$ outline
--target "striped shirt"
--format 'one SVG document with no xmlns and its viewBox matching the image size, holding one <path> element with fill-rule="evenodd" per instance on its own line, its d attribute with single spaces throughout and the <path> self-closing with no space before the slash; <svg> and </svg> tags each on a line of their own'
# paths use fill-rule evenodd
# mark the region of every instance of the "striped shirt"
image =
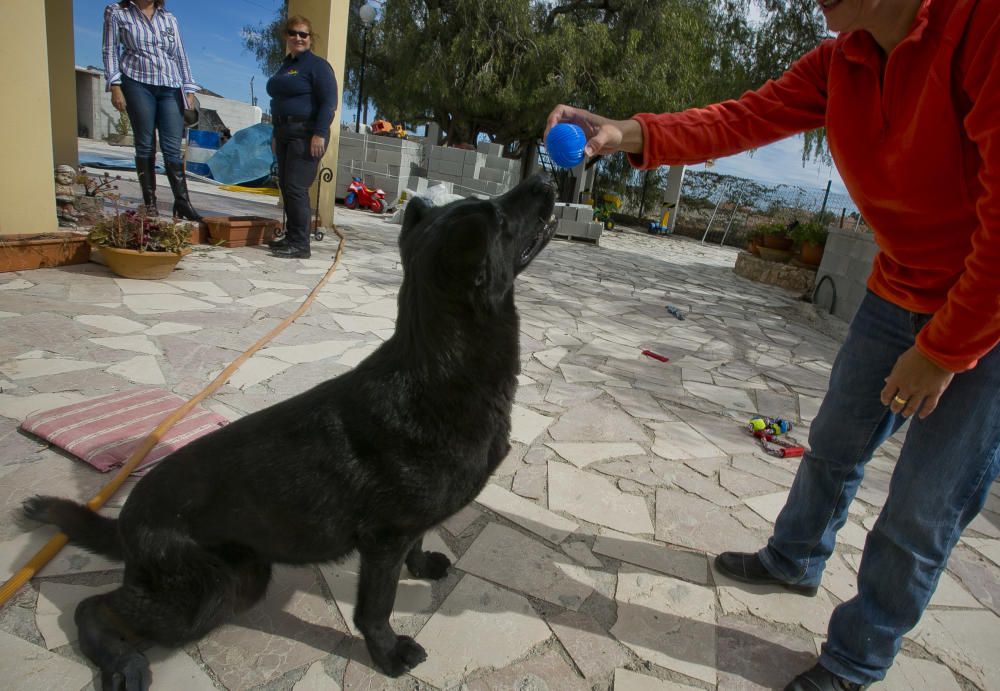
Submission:
<svg viewBox="0 0 1000 691">
<path fill-rule="evenodd" d="M 186 93 L 199 91 L 200 87 L 194 81 L 180 35 L 178 24 L 174 15 L 162 8 L 155 9 L 152 20 L 148 19 L 134 3 L 130 2 L 125 6 L 115 2 L 106 7 L 104 15 L 103 44 L 103 56 L 107 88 L 121 83 L 122 74 L 136 81 L 152 85 L 180 88 Z"/>
</svg>

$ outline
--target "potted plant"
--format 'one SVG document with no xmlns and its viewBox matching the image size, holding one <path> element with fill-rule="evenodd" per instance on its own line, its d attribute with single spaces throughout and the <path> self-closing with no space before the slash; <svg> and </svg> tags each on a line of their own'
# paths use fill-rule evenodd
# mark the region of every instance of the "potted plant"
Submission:
<svg viewBox="0 0 1000 691">
<path fill-rule="evenodd" d="M 86 234 L 81 231 L 60 230 L 46 233 L 0 235 L 0 273 L 31 270 L 41 268 L 51 268 L 69 265 L 86 263 L 90 258 L 91 253 Z"/>
<path fill-rule="evenodd" d="M 761 247 L 770 249 L 786 251 L 790 250 L 793 245 L 793 241 L 789 235 L 789 226 L 793 227 L 797 224 L 794 222 L 788 226 L 778 222 L 767 224 L 759 227 L 758 230 L 762 235 L 759 243 Z"/>
<path fill-rule="evenodd" d="M 810 266 L 818 266 L 821 262 L 825 244 L 828 236 L 828 229 L 821 223 L 813 221 L 799 224 L 791 231 L 792 239 L 800 245 L 800 254 L 799 258 L 801 262 Z"/>
<path fill-rule="evenodd" d="M 182 257 L 190 252 L 189 242 L 190 230 L 188 223 L 147 216 L 143 213 L 129 210 L 102 219 L 95 223 L 87 236 L 91 246 L 99 249 L 109 268 L 116 274 L 125 278 L 146 279 L 159 279 L 168 276 Z"/>
</svg>

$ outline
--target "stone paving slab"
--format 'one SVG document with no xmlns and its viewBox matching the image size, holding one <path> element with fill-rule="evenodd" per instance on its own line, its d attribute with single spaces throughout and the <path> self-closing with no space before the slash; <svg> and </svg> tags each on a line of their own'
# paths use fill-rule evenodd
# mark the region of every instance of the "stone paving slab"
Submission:
<svg viewBox="0 0 1000 691">
<path fill-rule="evenodd" d="M 901 435 L 889 440 L 871 462 L 816 599 L 731 582 L 710 569 L 711 557 L 724 550 L 755 550 L 765 542 L 801 460 L 767 457 L 743 430 L 752 413 L 792 418 L 798 440 L 807 439 L 844 327 L 788 293 L 734 276 L 735 251 L 674 237 L 658 237 L 627 231 L 605 234 L 600 247 L 556 240 L 518 280 L 522 358 L 510 454 L 475 502 L 444 522 L 424 544 L 453 558 L 450 575 L 434 584 L 405 576 L 398 593 L 392 624 L 426 646 L 430 657 L 410 674 L 391 680 L 375 671 L 352 623 L 357 562 L 278 570 L 266 600 L 239 618 L 180 651 L 150 650 L 156 688 L 288 690 L 345 689 L 428 691 L 447 688 L 636 690 L 780 688 L 794 672 L 811 665 L 832 607 L 853 596 L 860 551 L 885 499 Z M 147 383 L 191 396 L 296 306 L 332 260 L 337 238 L 329 233 L 309 260 L 281 261 L 260 248 L 196 248 L 164 282 L 118 279 L 97 263 L 0 275 L 0 565 L 7 576 L 44 543 L 52 531 L 16 518 L 20 502 L 36 492 L 88 499 L 108 478 L 17 431 L 17 424 L 29 413 Z M 342 265 L 308 312 L 239 371 L 206 405 L 234 420 L 354 367 L 391 333 L 401 275 L 397 244 L 399 228 L 368 212 L 336 210 L 348 239 Z M 924 619 L 911 634 L 881 689 L 988 689 L 999 678 L 1000 584 L 1000 488 L 993 487 L 984 512 L 967 529 Z M 6 688 L 93 690 L 95 674 L 76 648 L 70 612 L 79 598 L 120 581 L 122 565 L 68 547 L 0 612 L 0 676 Z M 200 185 L 191 189 L 198 208 L 280 217 L 272 203 L 222 197 Z M 641 355 L 646 348 L 670 357 L 666 364 Z M 112 516 L 134 481 L 107 505 Z M 685 312 L 684 322 L 665 313 L 667 303 Z M 124 194 L 139 198 L 136 183 L 123 180 Z"/>
</svg>

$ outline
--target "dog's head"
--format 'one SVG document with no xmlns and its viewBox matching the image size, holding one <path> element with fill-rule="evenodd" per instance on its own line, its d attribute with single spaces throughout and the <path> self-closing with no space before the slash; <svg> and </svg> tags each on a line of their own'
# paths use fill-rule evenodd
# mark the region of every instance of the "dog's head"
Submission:
<svg viewBox="0 0 1000 691">
<path fill-rule="evenodd" d="M 417 196 L 408 203 L 399 240 L 405 276 L 401 293 L 428 290 L 436 293 L 435 303 L 466 304 L 492 312 L 511 299 L 514 277 L 527 267 L 553 236 L 556 226 L 552 213 L 555 199 L 555 188 L 547 177 L 536 175 L 524 181 L 505 195 L 490 200 L 466 199 L 435 208 Z"/>
</svg>

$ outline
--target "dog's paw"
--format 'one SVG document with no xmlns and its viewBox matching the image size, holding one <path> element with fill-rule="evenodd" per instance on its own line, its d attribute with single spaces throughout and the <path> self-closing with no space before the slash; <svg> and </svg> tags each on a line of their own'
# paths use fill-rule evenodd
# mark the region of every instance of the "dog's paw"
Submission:
<svg viewBox="0 0 1000 691">
<path fill-rule="evenodd" d="M 52 523 L 51 515 L 49 510 L 54 498 L 40 495 L 35 495 L 23 501 L 22 506 L 22 512 L 25 517 L 32 520 L 43 523 Z"/>
<path fill-rule="evenodd" d="M 414 577 L 435 580 L 441 579 L 446 576 L 451 563 L 450 559 L 442 553 L 425 551 L 421 553 L 421 557 L 417 559 L 407 559 L 407 568 Z"/>
<path fill-rule="evenodd" d="M 151 680 L 149 664 L 145 656 L 137 652 L 117 657 L 107 668 L 102 670 L 102 685 L 103 691 L 149 691 Z"/>
<path fill-rule="evenodd" d="M 392 677 L 398 677 L 406 673 L 417 665 L 426 660 L 427 654 L 423 647 L 410 637 L 399 635 L 393 648 L 383 655 L 378 655 L 380 659 L 375 660 L 376 664 L 385 675 Z"/>
</svg>

